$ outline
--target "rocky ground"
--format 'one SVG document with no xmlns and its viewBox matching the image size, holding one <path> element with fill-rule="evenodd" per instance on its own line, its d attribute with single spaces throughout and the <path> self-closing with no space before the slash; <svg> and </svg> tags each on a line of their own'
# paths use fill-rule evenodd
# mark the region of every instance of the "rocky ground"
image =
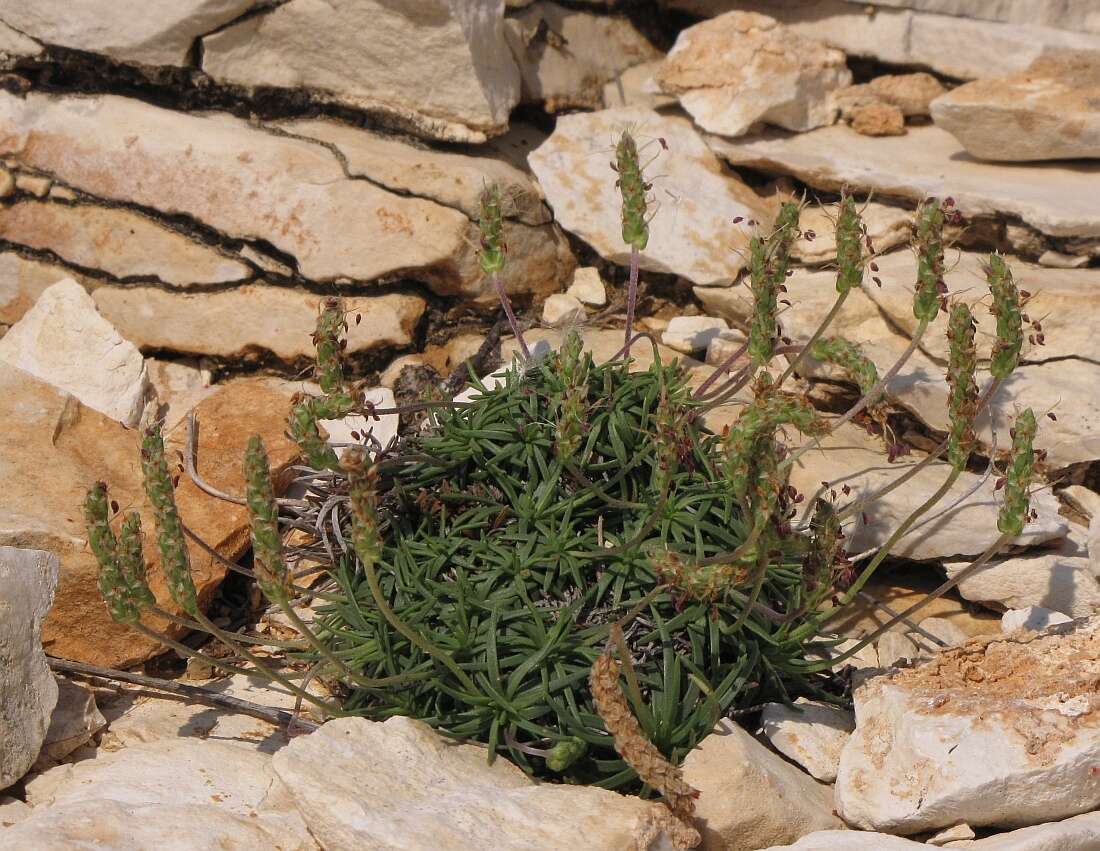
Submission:
<svg viewBox="0 0 1100 851">
<path fill-rule="evenodd" d="M 1032 499 L 1036 515 L 1009 552 L 850 660 L 853 709 L 802 701 L 725 721 L 686 761 L 705 849 L 897 850 L 926 844 L 991 851 L 1100 849 L 1100 344 L 1100 15 L 1089 0 L 769 0 L 598 0 L 558 4 L 544 0 L 151 0 L 139 5 L 0 0 L 0 447 L 0 849 L 188 849 L 661 848 L 638 839 L 656 805 L 601 789 L 536 784 L 503 759 L 489 766 L 479 745 L 449 746 L 418 721 L 345 719 L 271 723 L 228 707 L 168 699 L 162 688 L 57 672 L 57 659 L 146 674 L 286 711 L 295 699 L 246 676 L 216 679 L 107 617 L 78 506 L 91 482 L 110 479 L 113 498 L 148 515 L 136 462 L 142 417 L 164 417 L 171 452 L 197 457 L 207 487 L 239 494 L 244 443 L 259 432 L 278 470 L 297 460 L 284 430 L 290 397 L 308 388 L 313 328 L 322 297 L 342 294 L 351 312 L 347 358 L 381 407 L 408 393 L 414 377 L 497 365 L 479 349 L 498 329 L 498 304 L 477 263 L 479 197 L 487 181 L 502 186 L 509 261 L 503 279 L 534 339 L 553 345 L 572 326 L 605 358 L 619 346 L 629 251 L 622 241 L 612 144 L 625 127 L 641 140 L 656 208 L 642 265 L 641 325 L 695 370 L 720 362 L 743 341 L 749 306 L 741 280 L 751 223 L 767 232 L 782 200 L 806 194 L 802 231 L 782 325 L 792 340 L 806 340 L 833 301 L 832 217 L 842 184 L 857 194 L 877 253 L 875 277 L 847 300 L 836 330 L 861 343 L 883 372 L 910 345 L 915 257 L 907 250 L 913 209 L 925 196 L 952 197 L 964 220 L 953 228 L 947 281 L 952 292 L 981 294 L 983 254 L 1005 252 L 1040 328 L 979 434 L 984 458 L 994 457 L 1017 406 L 1055 413 L 1038 432 L 1047 485 Z M 906 537 L 839 631 L 857 639 L 967 564 L 996 538 L 997 482 L 977 466 L 955 485 L 961 500 Z M 852 425 L 803 458 L 791 482 L 808 495 L 842 475 L 856 498 L 920 459 L 946 429 L 945 343 L 928 337 L 886 387 L 896 429 L 912 453 L 888 467 L 879 441 Z M 246 508 L 214 500 L 183 470 L 176 495 L 184 519 L 215 551 L 191 550 L 198 593 L 213 615 L 238 624 L 250 593 L 226 573 L 249 549 Z M 849 532 L 852 553 L 874 547 L 943 480 L 928 467 Z M 400 424 L 394 416 L 327 424 L 332 442 L 389 441 Z M 804 364 L 803 389 L 826 411 L 849 392 L 818 364 Z M 270 635 L 283 628 L 271 614 L 249 624 Z M 981 322 L 978 347 L 987 357 L 993 328 Z M 200 423 L 192 450 L 187 420 Z"/>
</svg>

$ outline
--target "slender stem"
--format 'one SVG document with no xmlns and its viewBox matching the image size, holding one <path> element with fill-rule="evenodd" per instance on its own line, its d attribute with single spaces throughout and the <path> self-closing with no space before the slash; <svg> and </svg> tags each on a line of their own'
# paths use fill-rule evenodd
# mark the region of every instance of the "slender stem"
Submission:
<svg viewBox="0 0 1100 851">
<path fill-rule="evenodd" d="M 789 364 L 776 383 L 776 387 L 781 386 L 787 378 L 792 375 L 807 355 L 812 347 L 832 323 L 839 313 L 851 290 L 849 289 L 840 293 L 827 314 L 797 355 Z"/>
<path fill-rule="evenodd" d="M 244 643 L 275 647 L 280 649 L 297 650 L 306 649 L 303 641 L 286 641 L 242 635 L 234 633 L 235 639 Z M 167 611 L 157 605 L 150 605 L 145 608 L 156 616 L 176 625 L 192 631 L 204 631 L 204 627 L 198 622 L 188 618 L 184 618 Z"/>
<path fill-rule="evenodd" d="M 310 721 L 300 719 L 293 713 L 273 707 L 268 707 L 208 689 L 159 678 L 49 657 L 47 661 L 51 669 L 64 673 L 139 686 L 163 692 L 158 697 L 209 706 L 214 708 L 225 709 L 259 719 L 280 727 L 298 726 L 309 731 L 317 729 L 318 725 Z"/>
<path fill-rule="evenodd" d="M 699 400 L 709 388 L 717 379 L 719 375 L 726 374 L 735 362 L 744 356 L 748 349 L 748 342 L 746 341 L 732 354 L 716 367 L 712 373 L 694 392 L 693 398 Z"/>
<path fill-rule="evenodd" d="M 948 579 L 908 608 L 894 616 L 861 640 L 855 645 L 837 656 L 832 657 L 827 661 L 830 667 L 842 662 L 872 643 L 896 624 L 907 620 L 933 601 L 939 598 L 986 565 L 1012 538 L 1008 535 L 1003 534 L 971 564 L 954 576 Z"/>
<path fill-rule="evenodd" d="M 640 267 L 640 254 L 636 246 L 632 244 L 629 265 L 629 273 L 625 330 L 625 348 L 627 360 L 629 358 L 632 341 L 632 332 L 637 298 Z"/>
<path fill-rule="evenodd" d="M 894 364 L 858 402 L 837 420 L 830 424 L 830 433 L 851 420 L 861 412 L 881 394 L 887 383 L 893 379 L 919 346 L 920 341 L 929 324 L 927 320 L 921 320 L 909 344 L 906 349 Z M 822 438 L 818 437 L 802 446 L 781 462 L 780 470 L 789 467 L 803 455 L 807 452 L 819 446 Z"/>
<path fill-rule="evenodd" d="M 501 303 L 510 326 L 526 361 L 530 359 L 530 352 L 524 338 L 513 310 L 510 299 L 498 274 L 492 274 L 491 280 Z"/>
<path fill-rule="evenodd" d="M 801 626 L 792 633 L 792 640 L 802 640 L 809 638 L 813 631 L 851 603 L 884 560 L 888 557 L 893 548 L 919 518 L 937 504 L 950 490 L 960 475 L 960 471 L 952 469 L 944 483 L 897 527 L 866 567 L 861 571 L 860 575 L 844 594 L 839 603 L 823 613 L 820 617 Z"/>
</svg>

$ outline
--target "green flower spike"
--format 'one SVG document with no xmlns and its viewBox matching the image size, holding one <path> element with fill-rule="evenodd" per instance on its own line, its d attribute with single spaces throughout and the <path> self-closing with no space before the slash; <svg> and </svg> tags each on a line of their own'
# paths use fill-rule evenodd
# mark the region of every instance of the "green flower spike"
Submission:
<svg viewBox="0 0 1100 851">
<path fill-rule="evenodd" d="M 289 598 L 289 574 L 283 553 L 282 541 L 278 529 L 278 510 L 273 488 L 268 458 L 263 441 L 259 436 L 252 436 L 247 446 L 244 463 L 246 483 L 246 500 L 250 513 L 254 560 L 254 571 L 258 585 L 265 596 L 276 602 L 286 602 Z"/>
<path fill-rule="evenodd" d="M 942 283 L 944 271 L 944 255 L 943 230 L 946 219 L 944 208 L 936 198 L 929 198 L 918 208 L 915 239 L 915 246 L 918 257 L 917 282 L 913 309 L 916 319 L 932 323 L 940 308 L 940 301 L 945 292 L 945 287 Z"/>
<path fill-rule="evenodd" d="M 130 594 L 129 586 L 122 572 L 118 541 L 110 527 L 108 516 L 108 502 L 106 485 L 100 481 L 90 489 L 84 501 L 84 514 L 89 544 L 98 564 L 98 587 L 105 601 L 111 618 L 120 623 L 133 624 L 140 620 L 140 608 Z"/>
<path fill-rule="evenodd" d="M 481 248 L 479 259 L 483 273 L 488 277 L 499 274 L 504 270 L 506 259 L 506 249 L 503 234 L 503 219 L 500 189 L 496 184 L 489 184 L 481 194 L 479 223 Z"/>
<path fill-rule="evenodd" d="M 991 354 L 990 373 L 996 379 L 1006 379 L 1016 368 L 1023 342 L 1021 297 L 1013 278 L 1011 270 L 1000 255 L 991 254 L 986 268 L 988 284 L 992 295 L 991 312 L 996 319 L 997 337 Z"/>
<path fill-rule="evenodd" d="M 975 321 L 968 306 L 959 302 L 953 306 L 950 313 L 948 330 L 949 350 L 949 361 L 947 378 L 950 388 L 948 415 L 950 426 L 948 437 L 947 460 L 959 472 L 965 469 L 975 442 L 973 423 L 978 411 L 978 389 L 975 379 L 977 360 L 975 344 Z"/>
<path fill-rule="evenodd" d="M 571 460 L 579 452 L 587 429 L 590 357 L 583 351 L 583 342 L 576 332 L 571 331 L 560 351 L 558 362 L 563 387 L 558 405 L 556 456 L 564 463 Z"/>
<path fill-rule="evenodd" d="M 343 393 L 344 379 L 342 365 L 344 342 L 343 334 L 346 329 L 346 324 L 343 301 L 339 298 L 333 297 L 322 300 L 322 309 L 318 317 L 313 338 L 316 351 L 316 363 L 315 372 L 322 391 L 327 395 Z"/>
<path fill-rule="evenodd" d="M 767 238 L 753 237 L 750 241 L 750 283 L 753 300 L 753 311 L 749 331 L 749 352 L 751 363 L 758 368 L 771 361 L 779 334 L 777 315 L 779 295 L 786 280 L 789 268 L 791 247 L 798 234 L 799 204 L 787 202 L 781 205 L 774 230 Z"/>
<path fill-rule="evenodd" d="M 1035 453 L 1033 445 L 1037 430 L 1037 423 L 1033 412 L 1029 407 L 1017 416 L 1013 431 L 1013 442 L 1011 462 L 1004 479 L 1004 495 L 998 519 L 998 529 L 1007 536 L 1016 537 L 1022 534 L 1030 512 L 1029 488 L 1034 476 Z"/>
<path fill-rule="evenodd" d="M 196 590 L 190 572 L 189 558 L 182 525 L 178 513 L 174 497 L 174 487 L 167 465 L 163 440 L 159 425 L 153 425 L 146 430 L 143 437 L 141 453 L 145 489 L 148 499 L 152 503 L 162 567 L 171 596 L 183 611 L 195 617 L 198 611 Z"/>
<path fill-rule="evenodd" d="M 864 355 L 860 346 L 841 337 L 821 338 L 811 347 L 810 355 L 820 362 L 833 364 L 844 370 L 857 384 L 862 394 L 867 395 L 879 381 L 879 374 L 874 362 Z M 870 400 L 871 406 L 882 398 L 881 391 L 875 399 Z"/>
<path fill-rule="evenodd" d="M 836 258 L 838 270 L 836 286 L 838 293 L 845 293 L 862 283 L 865 265 L 862 244 L 864 233 L 864 226 L 857 206 L 854 199 L 850 194 L 844 193 L 841 198 L 835 230 L 836 242 Z"/>
<path fill-rule="evenodd" d="M 377 520 L 377 473 L 374 467 L 369 465 L 369 458 L 364 450 L 353 447 L 346 451 L 340 467 L 348 475 L 349 489 L 349 505 L 352 517 L 352 543 L 354 551 L 364 566 L 377 564 L 382 555 L 382 543 Z"/>
<path fill-rule="evenodd" d="M 640 251 L 644 250 L 649 239 L 647 188 L 642 173 L 636 142 L 630 132 L 624 130 L 616 147 L 616 162 L 615 167 L 618 174 L 618 185 L 622 199 L 622 237 L 625 243 Z"/>
</svg>

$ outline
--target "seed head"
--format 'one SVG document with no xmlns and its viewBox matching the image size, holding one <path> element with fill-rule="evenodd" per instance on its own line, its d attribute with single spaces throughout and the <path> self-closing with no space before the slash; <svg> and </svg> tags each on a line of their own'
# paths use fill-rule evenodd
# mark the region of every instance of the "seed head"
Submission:
<svg viewBox="0 0 1100 851">
<path fill-rule="evenodd" d="M 500 189 L 496 183 L 487 185 L 480 198 L 480 210 L 479 227 L 481 236 L 480 265 L 487 278 L 502 273 L 506 262 L 506 247 L 503 235 L 503 219 Z"/>
<path fill-rule="evenodd" d="M 1016 287 L 1011 270 L 999 254 L 991 254 L 986 268 L 987 280 L 992 296 L 991 312 L 996 319 L 997 337 L 991 354 L 990 371 L 993 377 L 1004 380 L 1016 369 L 1023 341 L 1022 325 L 1023 321 L 1021 294 Z"/>
<path fill-rule="evenodd" d="M 1037 423 L 1033 412 L 1029 407 L 1017 416 L 1012 434 L 1013 438 L 1012 456 L 1005 477 L 1004 495 L 998 519 L 998 528 L 1003 534 L 1015 537 L 1021 535 L 1030 513 L 1030 503 L 1029 490 L 1034 474 L 1035 455 L 1033 445 L 1037 430 Z"/>
<path fill-rule="evenodd" d="M 254 559 L 254 571 L 258 585 L 265 596 L 274 601 L 286 601 L 289 597 L 289 574 L 283 554 L 282 542 L 278 529 L 278 509 L 274 494 L 268 458 L 263 441 L 259 436 L 253 436 L 247 445 L 244 462 L 246 485 L 246 501 L 250 512 Z"/>
<path fill-rule="evenodd" d="M 178 606 L 186 613 L 195 616 L 198 610 L 197 594 L 190 572 L 189 556 L 180 519 L 174 497 L 174 487 L 166 462 L 163 439 L 159 425 L 154 425 L 145 430 L 142 442 L 142 467 L 146 495 L 152 505 L 162 568 L 170 594 Z"/>
<path fill-rule="evenodd" d="M 636 142 L 629 131 L 624 130 L 616 147 L 616 170 L 618 174 L 618 184 L 622 198 L 622 236 L 625 243 L 640 251 L 644 250 L 648 242 L 649 234 L 647 215 L 648 210 L 647 189 L 642 173 Z"/>
<path fill-rule="evenodd" d="M 947 456 L 949 463 L 957 470 L 961 471 L 965 469 L 975 442 L 973 423 L 978 411 L 978 390 L 975 378 L 977 359 L 975 344 L 975 322 L 969 307 L 962 303 L 956 303 L 950 313 L 948 330 L 949 350 L 949 361 L 947 378 L 950 388 L 948 415 L 950 425 Z"/>
<path fill-rule="evenodd" d="M 945 211 L 936 198 L 929 198 L 918 207 L 915 235 L 915 247 L 918 258 L 917 282 L 914 303 L 914 314 L 917 319 L 928 322 L 934 321 L 940 308 L 941 287 L 944 270 L 944 255 L 943 230 L 945 223 Z"/>
</svg>

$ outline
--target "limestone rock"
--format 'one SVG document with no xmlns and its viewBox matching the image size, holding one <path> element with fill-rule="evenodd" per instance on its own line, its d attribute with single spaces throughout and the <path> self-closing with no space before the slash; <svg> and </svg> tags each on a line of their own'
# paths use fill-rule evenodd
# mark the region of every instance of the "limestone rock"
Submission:
<svg viewBox="0 0 1100 851">
<path fill-rule="evenodd" d="M 90 688 L 61 677 L 56 677 L 58 696 L 41 749 L 35 763 L 35 770 L 43 771 L 60 761 L 90 740 L 107 722 L 98 709 L 94 693 Z"/>
<path fill-rule="evenodd" d="M 892 550 L 893 555 L 918 560 L 980 554 L 998 538 L 997 521 L 1000 504 L 994 481 L 964 471 L 937 507 L 928 512 Z M 817 497 L 848 484 L 850 491 L 842 496 L 842 505 L 874 492 L 906 471 L 917 460 L 913 455 L 888 465 L 881 441 L 849 423 L 823 439 L 820 448 L 804 453 L 793 466 L 790 483 L 806 496 L 803 505 L 812 506 Z M 857 553 L 883 544 L 896 527 L 941 486 L 947 477 L 947 464 L 936 462 L 920 470 L 904 487 L 893 490 L 873 503 L 866 509 L 866 523 L 860 515 L 851 519 L 846 527 L 848 552 Z M 1067 525 L 1058 514 L 1058 501 L 1045 491 L 1034 494 L 1032 504 L 1038 515 L 1014 544 L 1033 545 L 1065 537 Z"/>
<path fill-rule="evenodd" d="M 164 423 L 164 428 L 170 430 L 185 417 L 196 405 L 213 392 L 211 370 L 203 366 L 201 361 L 184 359 L 170 361 L 147 358 L 146 364 L 151 384 L 155 391 L 158 403 L 158 415 Z"/>
<path fill-rule="evenodd" d="M 703 316 L 678 316 L 671 319 L 661 338 L 662 343 L 675 351 L 690 354 L 707 350 L 711 342 L 723 332 L 730 330 L 727 322 L 722 318 Z"/>
<path fill-rule="evenodd" d="M 1022 629 L 1036 631 L 1043 630 L 1051 626 L 1069 622 L 1071 618 L 1062 613 L 1038 606 L 1030 606 L 1020 609 L 1011 609 L 1005 612 L 1002 618 L 1002 630 L 1007 633 Z"/>
<path fill-rule="evenodd" d="M 488 836 L 499 851 L 541 848 L 583 847 L 595 851 L 614 851 L 631 846 L 637 822 L 657 805 L 594 787 L 536 784 L 503 757 L 489 765 L 482 746 L 455 743 L 438 736 L 424 722 L 396 716 L 380 723 L 358 718 L 336 719 L 309 736 L 297 738 L 272 757 L 275 771 L 304 817 L 311 833 L 327 851 L 420 851 L 425 848 L 462 849 L 481 847 Z"/>
<path fill-rule="evenodd" d="M 10 827 L 16 823 L 25 819 L 31 814 L 31 808 L 19 799 L 5 796 L 0 796 L 0 828 Z"/>
<path fill-rule="evenodd" d="M 792 844 L 771 846 L 762 851 L 927 851 L 927 845 L 900 837 L 875 832 L 826 830 L 812 833 Z"/>
<path fill-rule="evenodd" d="M 575 270 L 572 283 L 568 289 L 566 294 L 574 297 L 583 304 L 598 307 L 604 307 L 607 303 L 606 289 L 598 269 L 594 267 L 582 267 Z"/>
<path fill-rule="evenodd" d="M 321 297 L 298 289 L 260 285 L 251 285 L 205 294 L 175 293 L 152 287 L 101 287 L 92 294 L 101 313 L 140 348 L 226 358 L 259 359 L 269 355 L 286 362 L 315 357 L 311 339 Z M 355 296 L 344 299 L 351 316 L 362 314 L 362 323 L 349 322 L 347 354 L 352 354 L 410 345 L 427 303 L 419 296 L 396 293 L 378 296 Z"/>
<path fill-rule="evenodd" d="M 41 42 L 106 55 L 123 62 L 151 65 L 185 66 L 196 38 L 233 20 L 256 4 L 256 0 L 149 0 L 135 6 L 82 4 L 75 7 L 65 0 L 47 0 L 30 4 L 15 0 L 1 0 L 0 5 L 0 20 L 22 33 Z"/>
<path fill-rule="evenodd" d="M 703 130 L 727 136 L 740 136 L 760 121 L 793 130 L 803 131 L 833 123 L 837 114 L 828 94 L 852 82 L 843 53 L 790 31 L 766 15 L 743 12 L 731 12 L 683 30 L 655 77 L 664 92 L 677 95 L 682 106 Z"/>
<path fill-rule="evenodd" d="M 252 275 L 249 267 L 164 227 L 139 214 L 124 209 L 27 201 L 0 208 L 0 237 L 12 243 L 40 250 L 49 250 L 65 262 L 102 272 L 117 279 L 137 278 L 152 279 L 176 287 L 231 283 L 245 280 Z"/>
<path fill-rule="evenodd" d="M 575 324 L 584 319 L 585 314 L 583 305 L 576 297 L 567 293 L 558 293 L 549 296 L 544 302 L 542 314 L 542 321 L 550 327 L 558 327 Z"/>
<path fill-rule="evenodd" d="M 850 112 L 850 124 L 853 130 L 862 135 L 875 137 L 882 136 L 899 136 L 906 133 L 904 116 L 901 110 L 894 106 L 882 103 L 874 103 L 855 107 Z"/>
<path fill-rule="evenodd" d="M 58 560 L 54 555 L 38 550 L 0 546 L 0 656 L 6 661 L 0 668 L 0 718 L 5 733 L 0 738 L 0 791 L 19 780 L 34 762 L 44 741 L 58 694 L 56 682 L 47 664 L 41 641 L 41 626 L 53 600 L 59 572 Z"/>
<path fill-rule="evenodd" d="M 629 107 L 656 109 L 677 103 L 677 99 L 673 96 L 662 93 L 654 77 L 661 64 L 661 60 L 656 60 L 636 65 L 623 72 L 617 79 L 605 84 L 603 92 L 603 105 L 608 108 Z"/>
<path fill-rule="evenodd" d="M 1094 575 L 1088 558 L 1054 554 L 1040 554 L 994 560 L 960 583 L 959 592 L 964 598 L 984 603 L 994 603 L 1009 609 L 1022 609 L 1032 606 L 1038 606 L 1076 618 L 1100 613 L 1100 583 Z M 968 563 L 948 562 L 945 566 L 950 577 L 965 569 Z"/>
<path fill-rule="evenodd" d="M 617 140 L 623 129 L 634 129 L 647 159 L 662 149 L 650 139 L 662 138 L 670 148 L 652 163 L 646 173 L 662 206 L 650 223 L 650 238 L 640 260 L 642 269 L 678 274 L 697 284 L 729 284 L 745 264 L 743 254 L 751 236 L 749 230 L 730 226 L 735 219 L 754 220 L 766 231 L 774 216 L 770 205 L 736 177 L 724 170 L 688 120 L 643 109 L 626 108 L 560 116 L 553 134 L 528 158 L 560 225 L 584 240 L 607 259 L 626 267 L 630 253 L 621 236 L 621 200 L 608 159 L 614 157 L 608 140 Z"/>
<path fill-rule="evenodd" d="M 397 436 L 399 423 L 399 414 L 386 414 L 370 418 L 356 413 L 341 420 L 321 420 L 320 424 L 328 434 L 328 442 L 335 446 L 336 454 L 341 457 L 349 445 L 361 445 L 367 447 L 368 451 L 377 452 L 387 447 L 391 441 Z M 382 387 L 368 389 L 364 391 L 364 401 L 380 409 L 394 407 L 395 402 L 392 390 Z"/>
<path fill-rule="evenodd" d="M 1088 770 L 1100 751 L 1100 733 L 1095 722 L 1098 698 L 1093 683 L 1100 672 L 1097 649 L 1100 621 L 1095 619 L 1067 634 L 1033 637 L 1028 634 L 981 639 L 941 651 L 934 660 L 917 667 L 867 679 L 854 690 L 857 729 L 843 750 L 836 788 L 837 812 L 848 822 L 859 827 L 908 834 L 945 827 L 964 821 L 973 826 L 1018 827 L 1092 810 L 1100 803 L 1100 782 Z"/>
<path fill-rule="evenodd" d="M 20 98 L 3 92 L 0 98 L 0 122 L 5 128 L 0 153 L 24 165 L 47 171 L 75 189 L 103 199 L 141 205 L 167 215 L 186 215 L 232 239 L 264 241 L 296 262 L 301 276 L 322 282 L 342 278 L 365 282 L 399 273 L 431 283 L 442 277 L 450 288 L 468 283 L 456 263 L 474 250 L 467 244 L 471 221 L 461 212 L 426 199 L 400 196 L 366 180 L 348 177 L 334 151 L 316 142 L 280 136 L 223 113 L 188 113 L 159 108 L 143 102 L 116 96 L 68 97 L 31 92 Z M 471 261 L 464 267 L 471 276 L 476 264 Z M 276 10 L 300 8 L 296 2 Z"/>
<path fill-rule="evenodd" d="M 506 129 L 509 113 L 519 100 L 521 78 L 503 37 L 503 3 L 462 0 L 298 0 L 242 21 L 203 39 L 203 70 L 218 81 L 243 86 L 306 90 L 317 100 L 378 113 L 425 137 L 478 143 Z"/>
<path fill-rule="evenodd" d="M 764 734 L 776 749 L 805 768 L 816 779 L 829 783 L 835 781 L 842 748 L 854 729 L 854 718 L 851 712 L 837 707 L 799 697 L 792 707 L 779 703 L 768 703 L 761 714 L 761 726 Z"/>
<path fill-rule="evenodd" d="M 1067 52 L 1042 56 L 1025 71 L 1008 77 L 975 81 L 955 89 L 934 102 L 932 113 L 935 123 L 955 136 L 970 155 L 984 160 L 1005 161 L 1029 161 L 1100 157 L 1100 52 Z"/>
<path fill-rule="evenodd" d="M 835 227 L 837 204 L 811 206 L 804 209 L 800 217 L 800 227 L 802 234 L 792 247 L 792 255 L 803 263 L 813 265 L 835 263 L 836 252 Z M 871 239 L 876 252 L 887 252 L 892 248 L 908 243 L 911 235 L 912 212 L 898 207 L 890 206 L 873 201 L 867 201 L 859 205 L 866 232 Z M 812 240 L 807 237 L 808 231 L 814 234 Z"/>
<path fill-rule="evenodd" d="M 138 424 L 150 390 L 144 359 L 137 348 L 100 315 L 91 296 L 73 279 L 64 279 L 45 290 L 37 302 L 0 341 L 0 359 L 74 396 L 84 404 L 130 427 Z"/>
<path fill-rule="evenodd" d="M 701 792 L 696 804 L 696 816 L 702 826 L 703 848 L 707 851 L 752 851 L 770 844 L 794 841 L 808 832 L 843 827 L 832 811 L 832 795 L 829 787 L 816 781 L 766 748 L 734 722 L 723 719 L 712 734 L 707 737 L 687 756 L 682 765 L 684 780 Z"/>
<path fill-rule="evenodd" d="M 976 835 L 973 829 L 967 823 L 963 822 L 953 826 L 940 830 L 928 839 L 927 844 L 942 847 L 956 842 L 974 839 Z"/>
<path fill-rule="evenodd" d="M 747 359 L 746 335 L 738 329 L 733 329 L 722 331 L 712 338 L 707 346 L 705 362 L 710 365 L 719 366 L 727 362 L 731 358 L 737 356 L 741 359 Z"/>
<path fill-rule="evenodd" d="M 798 34 L 819 40 L 850 55 L 874 58 L 890 65 L 924 67 L 941 74 L 962 79 L 974 79 L 997 76 L 1021 70 L 1044 53 L 1063 48 L 1089 50 L 1100 49 L 1100 33 L 1080 31 L 1076 26 L 1065 29 L 1034 25 L 1038 21 L 1030 17 L 1034 4 L 1026 0 L 1017 7 L 1017 15 L 1025 20 L 1014 23 L 975 19 L 946 14 L 880 6 L 868 10 L 868 4 L 849 0 L 670 0 L 671 7 L 701 15 L 717 15 L 734 8 L 770 15 Z M 1061 17 L 1065 4 L 1057 0 L 1046 20 Z"/>
<path fill-rule="evenodd" d="M 943 646 L 950 646 L 963 643 L 969 639 L 968 633 L 956 624 L 949 620 L 937 617 L 924 617 L 919 624 L 920 629 L 942 642 Z M 927 637 L 922 636 L 926 642 Z"/>
<path fill-rule="evenodd" d="M 44 50 L 39 43 L 14 29 L 0 20 L 0 62 L 6 68 L 10 67 L 25 57 L 39 57 Z"/>
<path fill-rule="evenodd" d="M 930 115 L 930 103 L 947 91 L 938 79 L 927 73 L 919 73 L 879 76 L 866 83 L 848 86 L 833 93 L 833 101 L 840 109 L 842 116 L 847 117 L 852 109 L 876 103 L 897 107 L 905 117 Z"/>
<path fill-rule="evenodd" d="M 22 829 L 33 827 L 50 831 L 65 830 L 60 824 L 77 808 L 95 803 L 109 810 L 112 803 L 125 807 L 190 806 L 197 821 L 181 834 L 203 836 L 202 823 L 210 818 L 215 824 L 226 815 L 254 824 L 266 838 L 265 843 L 253 847 L 276 847 L 290 851 L 311 851 L 316 848 L 300 817 L 283 792 L 277 789 L 269 755 L 210 740 L 179 738 L 148 744 L 135 744 L 113 752 L 97 751 L 94 757 L 75 764 L 63 764 L 31 779 L 26 786 L 27 801 L 34 808 L 32 817 L 18 825 Z M 0 848 L 14 846 L 2 844 L 10 835 L 0 833 Z"/>
<path fill-rule="evenodd" d="M 628 18 L 565 8 L 555 3 L 542 0 L 506 19 L 505 33 L 522 78 L 522 100 L 540 104 L 552 112 L 572 108 L 602 108 L 604 85 L 634 65 L 658 59 L 662 54 L 634 26 Z"/>
<path fill-rule="evenodd" d="M 984 0 L 977 2 L 970 0 L 871 0 L 870 5 L 903 8 L 989 21 L 1026 24 L 1035 24 L 1069 30 L 1100 33 L 1100 14 L 1091 0 Z"/>
<path fill-rule="evenodd" d="M 64 278 L 71 277 L 69 271 L 60 266 L 36 260 L 27 259 L 14 252 L 0 252 L 0 323 L 14 324 L 30 309 L 46 289 Z"/>
<path fill-rule="evenodd" d="M 109 481 L 111 496 L 122 506 L 141 511 L 145 530 L 155 528 L 145 501 L 139 468 L 139 435 L 19 370 L 0 365 L 0 405 L 11 439 L 22 451 L 0 455 L 0 544 L 47 550 L 60 559 L 60 576 L 55 601 L 43 628 L 43 642 L 51 655 L 111 667 L 127 667 L 160 652 L 160 645 L 111 621 L 96 586 L 97 565 L 85 542 L 85 530 L 79 507 L 88 488 L 97 480 Z M 297 455 L 297 449 L 284 435 L 289 394 L 275 391 L 262 382 L 254 380 L 228 384 L 198 406 L 198 471 L 210 484 L 229 493 L 243 493 L 242 459 L 248 437 L 258 433 L 264 438 L 274 471 L 279 471 Z M 211 498 L 184 476 L 176 489 L 176 499 L 183 521 L 226 559 L 238 559 L 249 547 L 247 509 Z M 193 576 L 203 603 L 209 599 L 225 575 L 225 567 L 193 544 L 189 549 Z M 176 612 L 158 569 L 156 547 L 147 542 L 151 587 L 161 606 Z M 168 435 L 168 454 L 184 447 L 182 428 Z"/>
<path fill-rule="evenodd" d="M 928 196 L 954 198 L 965 216 L 1017 217 L 1046 235 L 1058 237 L 1100 237 L 1100 217 L 1089 188 L 1100 173 L 1100 165 L 1088 164 L 1035 166 L 975 162 L 949 132 L 937 126 L 909 127 L 905 136 L 870 139 L 841 124 L 794 135 L 771 132 L 744 139 L 707 138 L 713 149 L 731 164 L 791 174 L 817 188 L 835 190 L 845 183 L 860 191 L 920 200 Z M 908 164 L 904 170 L 897 169 L 898 161 Z"/>
</svg>

